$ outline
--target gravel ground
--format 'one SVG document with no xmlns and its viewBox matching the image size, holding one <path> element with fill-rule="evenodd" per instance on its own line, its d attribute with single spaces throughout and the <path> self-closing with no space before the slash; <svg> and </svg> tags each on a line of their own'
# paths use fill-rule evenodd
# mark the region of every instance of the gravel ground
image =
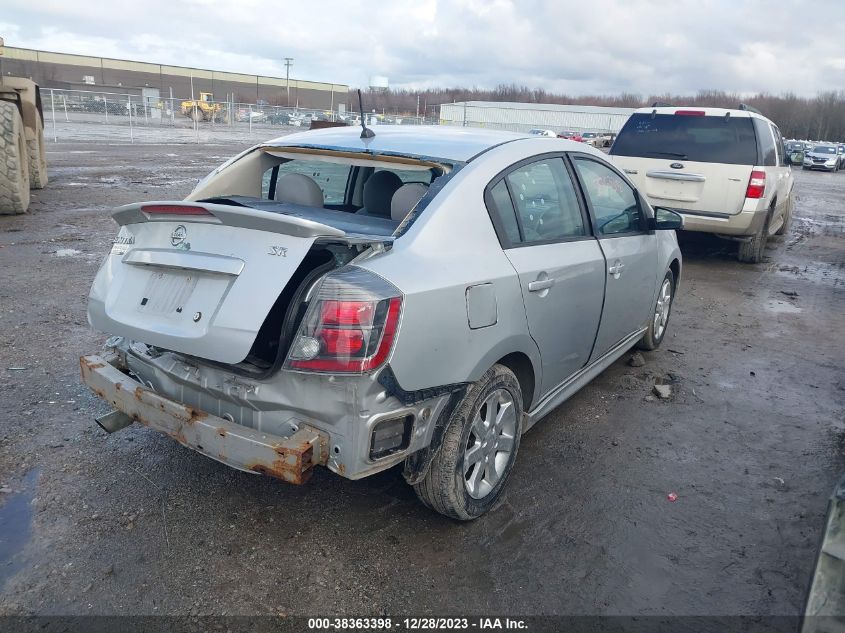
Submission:
<svg viewBox="0 0 845 633">
<path fill-rule="evenodd" d="M 395 469 L 355 483 L 321 470 L 302 488 L 238 472 L 183 448 L 164 436 L 137 426 L 107 437 L 91 420 L 108 409 L 79 383 L 78 356 L 99 350 L 105 336 L 88 328 L 85 313 L 87 291 L 117 229 L 108 216 L 112 206 L 139 200 L 183 197 L 199 178 L 244 145 L 125 145 L 75 141 L 49 144 L 50 185 L 35 193 L 30 215 L 0 218 L 0 429 L 0 614 L 376 614 L 380 613 L 659 614 L 795 614 L 801 609 L 829 494 L 845 464 L 843 299 L 845 295 L 845 175 L 797 172 L 797 217 L 788 236 L 773 239 L 763 265 L 738 265 L 730 243 L 707 239 L 684 239 L 685 274 L 666 340 L 636 368 L 620 360 L 525 436 L 510 484 L 497 507 L 481 520 L 461 525 L 425 510 Z M 671 384 L 672 398 L 662 402 L 651 395 L 655 381 Z"/>
</svg>

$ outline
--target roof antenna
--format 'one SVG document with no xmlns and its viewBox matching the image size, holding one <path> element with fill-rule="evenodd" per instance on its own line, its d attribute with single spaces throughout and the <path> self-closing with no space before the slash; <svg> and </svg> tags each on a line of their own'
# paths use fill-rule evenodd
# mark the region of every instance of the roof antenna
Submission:
<svg viewBox="0 0 845 633">
<path fill-rule="evenodd" d="M 366 127 L 365 118 L 363 107 L 361 91 L 360 89 L 357 89 L 359 104 L 359 109 L 361 117 L 361 123 L 362 131 L 360 137 L 362 139 L 375 137 L 375 133 L 370 129 Z"/>
</svg>

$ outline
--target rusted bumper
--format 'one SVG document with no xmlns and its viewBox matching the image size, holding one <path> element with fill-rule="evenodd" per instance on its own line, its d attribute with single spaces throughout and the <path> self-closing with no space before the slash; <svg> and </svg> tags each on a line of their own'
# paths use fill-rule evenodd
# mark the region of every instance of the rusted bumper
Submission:
<svg viewBox="0 0 845 633">
<path fill-rule="evenodd" d="M 313 428 L 303 427 L 288 438 L 261 432 L 195 409 L 157 394 L 124 373 L 116 365 L 118 358 L 89 355 L 80 358 L 82 381 L 102 399 L 137 422 L 167 434 L 181 444 L 211 458 L 243 471 L 265 474 L 291 483 L 300 484 L 308 480 L 315 465 L 325 465 L 328 455 L 327 448 L 328 438 Z"/>
</svg>

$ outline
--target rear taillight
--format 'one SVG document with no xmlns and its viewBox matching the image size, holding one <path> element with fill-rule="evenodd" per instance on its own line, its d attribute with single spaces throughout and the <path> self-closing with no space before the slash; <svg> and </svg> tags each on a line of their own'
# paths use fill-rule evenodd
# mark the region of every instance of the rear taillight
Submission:
<svg viewBox="0 0 845 633">
<path fill-rule="evenodd" d="M 758 199 L 763 198 L 765 192 L 766 176 L 764 171 L 753 170 L 751 174 L 747 188 L 746 194 L 746 198 Z"/>
<path fill-rule="evenodd" d="M 677 110 L 674 115 L 687 116 L 705 116 L 705 111 L 699 110 Z"/>
<path fill-rule="evenodd" d="M 327 275 L 315 293 L 290 349 L 285 365 L 288 369 L 332 373 L 362 373 L 371 371 L 383 365 L 391 351 L 398 327 L 402 303 L 401 293 L 394 286 L 377 275 L 356 267 L 349 267 Z"/>
<path fill-rule="evenodd" d="M 153 215 L 170 215 L 193 216 L 209 216 L 213 215 L 208 210 L 203 207 L 191 205 L 173 204 L 148 204 L 141 206 L 141 211 Z"/>
</svg>

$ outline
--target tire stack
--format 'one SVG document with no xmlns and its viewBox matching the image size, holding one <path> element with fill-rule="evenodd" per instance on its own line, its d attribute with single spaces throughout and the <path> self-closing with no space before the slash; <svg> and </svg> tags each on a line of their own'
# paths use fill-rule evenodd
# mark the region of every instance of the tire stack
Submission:
<svg viewBox="0 0 845 633">
<path fill-rule="evenodd" d="M 42 189 L 47 183 L 47 168 L 44 147 L 43 126 L 40 120 L 36 126 L 34 139 L 27 140 L 24 124 L 16 104 L 9 101 L 0 101 L 0 215 L 10 215 L 26 213 L 30 204 L 30 188 Z"/>
</svg>

